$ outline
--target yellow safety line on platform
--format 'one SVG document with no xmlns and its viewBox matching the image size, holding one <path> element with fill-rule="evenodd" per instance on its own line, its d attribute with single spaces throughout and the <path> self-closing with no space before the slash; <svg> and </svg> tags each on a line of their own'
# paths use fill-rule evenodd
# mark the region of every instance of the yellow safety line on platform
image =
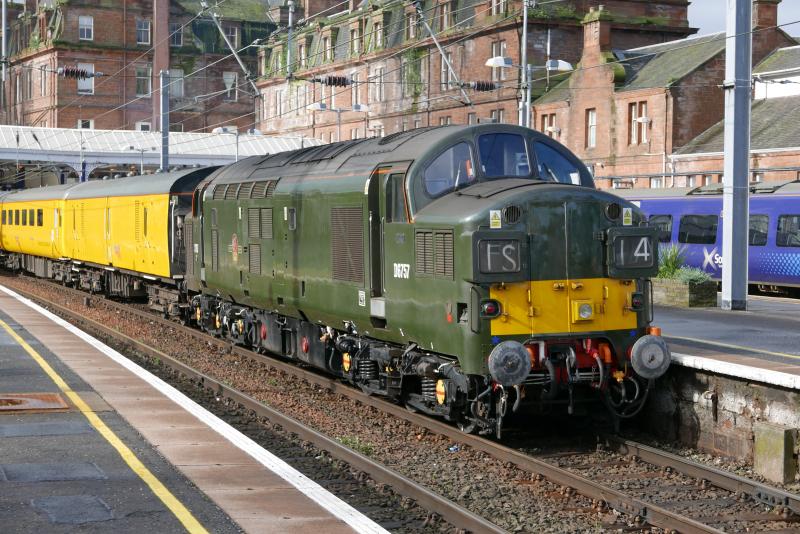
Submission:
<svg viewBox="0 0 800 534">
<path fill-rule="evenodd" d="M 792 359 L 800 360 L 800 355 L 769 351 L 759 349 L 755 348 L 713 341 L 694 338 L 669 335 L 665 333 L 662 336 L 668 340 L 673 339 L 683 341 L 695 342 L 700 344 L 713 345 L 731 349 L 744 351 L 762 355 L 768 355 Z"/>
<path fill-rule="evenodd" d="M 84 401 L 77 393 L 73 391 L 61 377 L 38 352 L 34 349 L 5 322 L 0 318 L 0 324 L 17 343 L 27 352 L 88 420 L 91 424 L 117 451 L 126 463 L 142 480 L 185 527 L 191 534 L 209 534 L 206 530 L 192 514 L 152 473 L 105 423 L 98 416 Z"/>
</svg>

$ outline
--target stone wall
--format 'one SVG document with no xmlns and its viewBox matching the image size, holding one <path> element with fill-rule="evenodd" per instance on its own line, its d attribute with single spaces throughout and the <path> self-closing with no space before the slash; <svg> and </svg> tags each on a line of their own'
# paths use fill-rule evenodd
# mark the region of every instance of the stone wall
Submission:
<svg viewBox="0 0 800 534">
<path fill-rule="evenodd" d="M 699 283 L 687 283 L 674 279 L 652 278 L 653 288 L 653 300 L 654 304 L 659 305 L 681 307 L 715 307 L 717 304 L 717 283 L 713 281 Z"/>
</svg>

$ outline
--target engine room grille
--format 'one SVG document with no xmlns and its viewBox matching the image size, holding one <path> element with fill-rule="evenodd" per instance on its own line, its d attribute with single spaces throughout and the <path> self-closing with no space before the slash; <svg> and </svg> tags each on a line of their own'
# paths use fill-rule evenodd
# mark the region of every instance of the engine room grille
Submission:
<svg viewBox="0 0 800 534">
<path fill-rule="evenodd" d="M 212 257 L 211 259 L 212 267 L 212 271 L 218 271 L 218 254 L 219 250 L 218 241 L 218 230 L 211 230 L 211 253 Z"/>
<path fill-rule="evenodd" d="M 251 192 L 250 198 L 265 198 L 267 189 L 269 182 L 265 181 L 255 183 L 253 188 Z"/>
<path fill-rule="evenodd" d="M 260 220 L 261 228 L 260 233 L 260 237 L 264 239 L 273 239 L 273 212 L 272 208 L 261 208 Z"/>
<path fill-rule="evenodd" d="M 184 225 L 185 230 L 184 239 L 185 239 L 184 246 L 186 257 L 186 274 L 190 276 L 194 274 L 193 240 L 193 226 L 190 222 Z"/>
<path fill-rule="evenodd" d="M 454 255 L 453 232 L 449 230 L 437 231 L 423 231 L 416 231 L 415 238 L 415 250 L 416 256 L 415 267 L 417 275 L 425 275 L 453 279 L 454 273 Z"/>
<path fill-rule="evenodd" d="M 261 244 L 249 244 L 249 270 L 251 274 L 261 275 Z"/>
<path fill-rule="evenodd" d="M 228 184 L 225 193 L 225 200 L 236 200 L 238 191 L 240 184 Z"/>
<path fill-rule="evenodd" d="M 260 220 L 260 208 L 248 208 L 248 238 L 257 238 L 261 237 L 260 234 L 261 225 Z"/>
<path fill-rule="evenodd" d="M 223 184 L 222 184 L 215 186 L 215 187 L 213 195 L 213 200 L 223 200 L 225 196 L 225 191 L 227 186 Z"/>
<path fill-rule="evenodd" d="M 271 180 L 273 181 L 269 181 L 265 195 L 265 198 L 272 198 L 275 190 L 278 184 L 279 180 Z"/>
<path fill-rule="evenodd" d="M 331 207 L 331 252 L 332 276 L 334 280 L 354 282 L 364 284 L 363 211 L 359 205 L 354 207 Z"/>
<path fill-rule="evenodd" d="M 250 198 L 251 192 L 255 183 L 252 182 L 241 184 L 237 194 L 237 199 L 245 199 Z"/>
</svg>

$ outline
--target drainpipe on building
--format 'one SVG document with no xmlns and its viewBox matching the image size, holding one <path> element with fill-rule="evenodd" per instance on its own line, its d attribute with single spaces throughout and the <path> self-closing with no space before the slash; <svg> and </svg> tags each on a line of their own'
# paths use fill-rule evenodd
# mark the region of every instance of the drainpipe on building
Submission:
<svg viewBox="0 0 800 534">
<path fill-rule="evenodd" d="M 158 93 L 153 90 L 151 95 L 152 107 L 152 124 L 151 129 L 161 129 L 161 104 L 162 96 L 160 87 L 161 81 L 161 71 L 169 71 L 169 41 L 168 37 L 169 11 L 169 0 L 153 0 L 153 33 L 152 37 L 153 49 L 153 59 L 151 77 L 151 87 L 159 87 Z"/>
</svg>

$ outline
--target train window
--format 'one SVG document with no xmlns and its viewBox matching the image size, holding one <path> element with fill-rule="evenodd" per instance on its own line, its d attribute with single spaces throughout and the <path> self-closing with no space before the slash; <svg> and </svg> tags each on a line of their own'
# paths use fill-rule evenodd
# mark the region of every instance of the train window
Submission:
<svg viewBox="0 0 800 534">
<path fill-rule="evenodd" d="M 2 210 L 2 219 L 0 224 L 6 224 L 6 210 Z"/>
<path fill-rule="evenodd" d="M 537 158 L 538 176 L 540 180 L 560 182 L 568 184 L 581 185 L 581 178 L 579 168 L 551 146 L 540 142 L 534 142 L 534 150 Z"/>
<path fill-rule="evenodd" d="M 404 174 L 398 173 L 390 175 L 387 180 L 386 195 L 387 195 L 386 204 L 386 222 L 407 222 L 404 198 Z"/>
<path fill-rule="evenodd" d="M 25 226 L 28 224 L 27 220 L 27 216 L 28 210 L 22 210 L 22 225 Z"/>
<path fill-rule="evenodd" d="M 683 215 L 680 220 L 679 232 L 678 239 L 679 243 L 696 244 L 714 244 L 717 238 L 718 216 L 714 215 Z"/>
<path fill-rule="evenodd" d="M 15 211 L 14 209 L 15 215 L 15 220 L 14 224 L 16 225 L 20 225 L 20 210 L 16 209 Z"/>
<path fill-rule="evenodd" d="M 784 247 L 800 247 L 800 215 L 781 215 L 778 219 L 778 224 L 776 242 L 777 246 Z"/>
<path fill-rule="evenodd" d="M 34 209 L 29 209 L 29 225 L 34 226 L 35 226 L 35 221 L 34 216 L 35 212 Z"/>
<path fill-rule="evenodd" d="M 37 209 L 37 226 L 43 226 L 43 209 Z"/>
<path fill-rule="evenodd" d="M 750 215 L 749 222 L 749 237 L 748 241 L 750 246 L 764 246 L 767 244 L 767 240 L 769 224 L 769 216 L 765 215 Z"/>
<path fill-rule="evenodd" d="M 649 224 L 658 230 L 658 238 L 659 242 L 666 243 L 670 242 L 671 240 L 673 224 L 673 220 L 672 215 L 651 215 L 648 220 Z"/>
<path fill-rule="evenodd" d="M 424 179 L 425 191 L 430 197 L 435 198 L 450 192 L 461 186 L 473 182 L 476 178 L 471 150 L 467 143 L 462 142 L 442 152 L 424 171 Z"/>
<path fill-rule="evenodd" d="M 478 148 L 482 171 L 486 178 L 517 177 L 526 177 L 530 175 L 530 164 L 525 141 L 521 135 L 505 133 L 494 133 L 480 136 L 478 140 Z"/>
</svg>

